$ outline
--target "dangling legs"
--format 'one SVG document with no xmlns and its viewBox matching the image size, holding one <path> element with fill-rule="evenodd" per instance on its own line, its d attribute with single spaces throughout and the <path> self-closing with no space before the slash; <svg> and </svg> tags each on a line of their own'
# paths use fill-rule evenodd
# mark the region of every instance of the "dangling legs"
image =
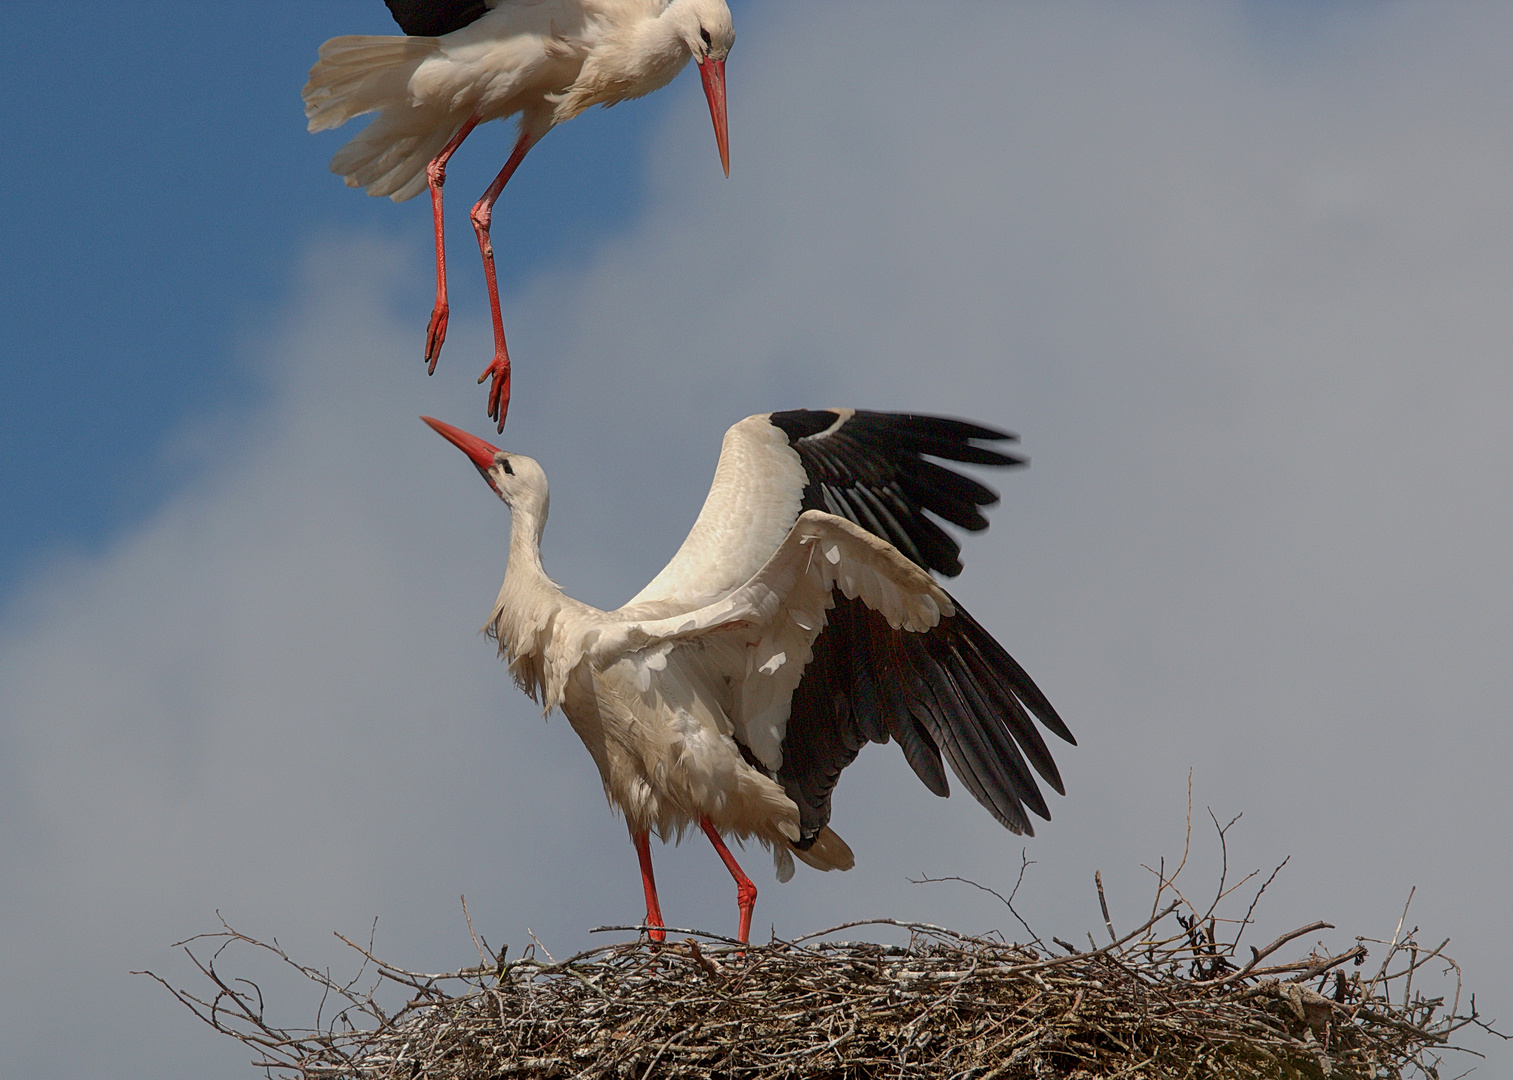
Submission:
<svg viewBox="0 0 1513 1080">
<path fill-rule="evenodd" d="M 742 944 L 749 944 L 749 932 L 757 891 L 756 887 L 743 872 L 708 818 L 701 820 L 702 828 L 736 882 L 738 903 L 740 913 L 738 939 Z"/>
<path fill-rule="evenodd" d="M 450 157 L 480 121 L 475 114 L 465 122 L 441 151 L 427 166 L 427 178 L 432 200 L 435 234 L 437 278 L 437 297 L 428 325 L 424 358 L 428 363 L 428 374 L 433 374 L 446 333 L 449 311 L 446 279 L 442 189 L 445 182 L 446 165 Z"/>
<path fill-rule="evenodd" d="M 665 931 L 660 929 L 665 925 L 661 916 L 651 862 L 648 832 L 642 831 L 633 834 L 633 841 L 638 855 L 643 881 L 647 908 L 646 925 L 655 928 L 649 931 L 650 940 L 659 943 L 665 941 Z"/>
<path fill-rule="evenodd" d="M 504 336 L 493 249 L 489 233 L 493 206 L 511 176 L 538 137 L 524 131 L 520 136 L 506 164 L 470 213 L 483 259 L 491 309 L 495 342 L 495 357 L 478 379 L 479 384 L 492 375 L 493 379 L 490 389 L 488 415 L 497 420 L 497 430 L 502 433 L 510 401 L 510 363 Z"/>
</svg>

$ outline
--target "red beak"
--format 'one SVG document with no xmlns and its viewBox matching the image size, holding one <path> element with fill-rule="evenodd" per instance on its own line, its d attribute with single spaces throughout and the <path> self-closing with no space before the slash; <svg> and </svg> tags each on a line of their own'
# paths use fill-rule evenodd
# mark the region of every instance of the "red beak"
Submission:
<svg viewBox="0 0 1513 1080">
<path fill-rule="evenodd" d="M 708 58 L 699 62 L 700 72 L 713 123 L 722 166 L 727 179 L 730 173 L 726 105 L 725 60 Z"/>
<path fill-rule="evenodd" d="M 423 421 L 468 456 L 492 487 L 495 485 L 489 475 L 489 471 L 495 463 L 495 455 L 500 452 L 496 447 L 458 428 L 428 416 L 421 416 Z"/>
</svg>

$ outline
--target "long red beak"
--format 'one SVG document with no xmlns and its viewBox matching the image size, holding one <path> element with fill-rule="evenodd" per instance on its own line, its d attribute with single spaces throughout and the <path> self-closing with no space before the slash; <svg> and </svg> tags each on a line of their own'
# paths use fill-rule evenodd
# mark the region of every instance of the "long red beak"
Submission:
<svg viewBox="0 0 1513 1080">
<path fill-rule="evenodd" d="M 493 482 L 489 475 L 489 471 L 495 463 L 495 455 L 499 452 L 498 448 L 471 434 L 458 428 L 428 416 L 421 416 L 423 421 L 468 456 L 492 487 Z"/>
<path fill-rule="evenodd" d="M 725 60 L 708 58 L 699 62 L 700 72 L 714 127 L 722 166 L 727 179 L 730 173 L 726 103 Z"/>
</svg>

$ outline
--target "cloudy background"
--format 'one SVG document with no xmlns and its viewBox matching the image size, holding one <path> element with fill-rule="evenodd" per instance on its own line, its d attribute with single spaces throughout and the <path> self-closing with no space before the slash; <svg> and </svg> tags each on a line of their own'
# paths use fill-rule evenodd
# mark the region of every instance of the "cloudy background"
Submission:
<svg viewBox="0 0 1513 1080">
<path fill-rule="evenodd" d="M 774 882 L 764 853 L 746 855 L 760 890 L 755 933 L 791 936 L 869 914 L 1019 931 L 991 896 L 908 878 L 958 874 L 1004 890 L 1033 859 L 1016 905 L 1041 935 L 1078 940 L 1101 923 L 1091 878 L 1102 870 L 1116 925 L 1134 927 L 1150 909 L 1152 864 L 1181 855 L 1191 774 L 1196 892 L 1218 877 L 1209 810 L 1228 821 L 1232 868 L 1286 867 L 1261 904 L 1255 942 L 1321 917 L 1330 948 L 1392 933 L 1410 889 L 1423 940 L 1447 937 L 1486 1016 L 1511 1019 L 1509 703 L 1513 698 L 1513 99 L 1513 12 L 1491 5 L 744 2 L 730 72 L 733 177 L 721 179 L 698 80 L 562 128 L 533 153 L 495 215 L 517 384 L 505 445 L 541 459 L 554 483 L 547 567 L 575 596 L 614 606 L 652 576 L 694 518 L 726 426 L 753 411 L 838 404 L 962 414 L 1020 432 L 1032 468 L 989 478 L 1005 496 L 953 589 L 1027 667 L 1081 740 L 1057 753 L 1070 792 L 1030 842 L 1003 833 L 970 798 L 934 799 L 889 748 L 871 748 L 843 779 L 834 824 L 859 856 L 855 871 Z M 340 32 L 390 32 L 382 5 L 327 2 L 201 8 L 165 3 L 18 12 L 7 44 L 0 408 L 0 1076 L 251 1077 L 247 1052 L 207 1031 L 133 968 L 194 980 L 169 944 L 227 920 L 314 963 L 348 963 L 332 933 L 366 934 L 395 962 L 433 970 L 473 961 L 458 895 L 490 942 L 571 952 L 642 912 L 634 856 L 567 724 L 541 721 L 478 636 L 504 566 L 507 515 L 462 458 L 415 420 L 424 411 L 488 434 L 474 377 L 488 356 L 486 309 L 464 210 L 508 150 L 503 126 L 473 136 L 450 171 L 455 329 L 431 380 L 419 361 L 431 291 L 427 206 L 362 198 L 324 170 L 346 135 L 305 136 L 296 93 L 320 40 Z M 729 932 L 736 916 L 730 880 L 703 842 L 656 851 L 668 921 Z M 1513 1071 L 1513 1051 L 1483 1036 L 1484 1077 Z M 308 1019 L 291 988 L 285 1020 Z"/>
</svg>

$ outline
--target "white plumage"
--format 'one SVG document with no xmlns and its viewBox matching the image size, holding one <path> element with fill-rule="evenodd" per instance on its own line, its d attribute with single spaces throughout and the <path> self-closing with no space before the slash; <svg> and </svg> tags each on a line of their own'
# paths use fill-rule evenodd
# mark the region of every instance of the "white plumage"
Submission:
<svg viewBox="0 0 1513 1080">
<path fill-rule="evenodd" d="M 841 465 L 830 478 L 895 489 L 894 508 L 882 512 L 900 531 L 931 529 L 954 545 L 919 509 L 969 516 L 941 500 L 967 493 L 972 510 L 993 497 L 984 487 L 919 457 L 921 452 L 997 465 L 1014 461 L 971 442 L 1005 435 L 958 422 L 842 411 L 753 416 L 727 431 L 714 485 L 694 527 L 674 559 L 640 594 L 613 612 L 567 597 L 542 569 L 540 543 L 548 508 L 548 486 L 540 465 L 427 417 L 426 422 L 465 452 L 512 511 L 506 575 L 488 626 L 519 685 L 547 709 L 560 708 L 596 761 L 609 801 L 624 814 L 641 859 L 650 927 L 661 926 L 646 837 L 678 835 L 695 823 L 705 831 L 738 881 L 741 941 L 747 940 L 755 891 L 720 838 L 754 839 L 773 851 L 781 881 L 792 876 L 794 855 L 817 869 L 848 869 L 853 853 L 828 826 L 830 790 L 863 741 L 898 737 L 931 789 L 945 793 L 907 743 L 920 737 L 887 726 L 922 722 L 939 772 L 941 749 L 980 799 L 1018 832 L 1021 800 L 1045 815 L 1044 805 L 1013 744 L 1016 739 L 1044 778 L 1060 791 L 1060 779 L 1025 709 L 1070 740 L 1054 711 L 1007 654 L 979 663 L 969 658 L 1000 650 L 917 561 L 857 520 L 804 505 L 826 497 L 814 454 Z M 878 675 L 898 685 L 898 709 L 876 698 Z M 898 646 L 907 639 L 934 642 L 941 656 Z M 864 651 L 867 658 L 837 661 L 847 649 Z M 805 694 L 829 701 L 816 709 Z M 849 498 L 837 487 L 830 500 Z"/>
<path fill-rule="evenodd" d="M 325 41 L 302 93 L 310 132 L 324 131 L 370 111 L 378 114 L 366 129 L 337 152 L 330 165 L 349 185 L 401 201 L 431 189 L 436 239 L 438 296 L 428 326 L 425 359 L 433 372 L 449 322 L 441 200 L 447 160 L 477 124 L 518 115 L 520 129 L 512 155 L 471 214 L 484 262 L 495 335 L 495 357 L 478 381 L 491 376 L 490 413 L 502 430 L 508 407 L 510 366 L 499 305 L 490 230 L 492 206 L 523 157 L 551 128 L 595 105 L 610 105 L 649 93 L 668 84 L 692 58 L 700 66 L 724 171 L 729 175 L 724 66 L 735 33 L 725 0 L 442 0 L 424 3 L 391 0 L 390 7 L 408 36 L 344 36 Z"/>
</svg>

